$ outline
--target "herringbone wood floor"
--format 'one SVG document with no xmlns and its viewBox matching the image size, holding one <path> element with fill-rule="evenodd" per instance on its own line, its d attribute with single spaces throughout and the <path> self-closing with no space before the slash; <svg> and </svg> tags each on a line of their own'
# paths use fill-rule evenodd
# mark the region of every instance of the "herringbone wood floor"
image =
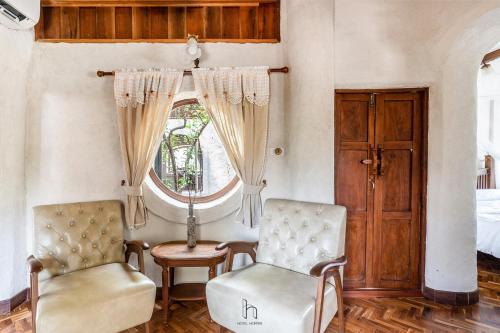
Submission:
<svg viewBox="0 0 500 333">
<path fill-rule="evenodd" d="M 375 333 L 384 332 L 500 332 L 500 271 L 488 265 L 479 265 L 480 302 L 476 305 L 467 307 L 456 307 L 436 304 L 423 298 L 395 298 L 347 299 L 345 308 L 346 318 L 346 327 L 348 332 L 371 332 Z M 203 302 L 189 302 L 184 305 L 176 304 L 172 306 L 173 313 L 167 327 L 162 322 L 160 306 L 156 306 L 153 318 L 153 333 L 181 333 L 215 332 L 217 327 L 209 321 L 207 308 Z M 26 305 L 22 305 L 9 315 L 0 316 L 0 333 L 31 333 L 31 326 L 30 311 Z M 327 333 L 337 332 L 337 322 L 336 317 L 328 328 Z M 129 333 L 143 332 L 143 328 L 129 329 Z"/>
</svg>

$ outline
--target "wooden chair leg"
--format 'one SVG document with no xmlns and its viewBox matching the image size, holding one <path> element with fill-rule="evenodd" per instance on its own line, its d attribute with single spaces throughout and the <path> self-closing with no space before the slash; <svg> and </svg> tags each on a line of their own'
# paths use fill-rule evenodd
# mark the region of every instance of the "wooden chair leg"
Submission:
<svg viewBox="0 0 500 333">
<path fill-rule="evenodd" d="M 218 325 L 218 333 L 224 333 L 228 331 L 221 325 Z"/>
<path fill-rule="evenodd" d="M 151 333 L 151 320 L 145 323 L 144 324 L 145 329 L 145 333 Z"/>
<path fill-rule="evenodd" d="M 342 283 L 339 271 L 335 270 L 333 273 L 335 284 L 337 299 L 337 310 L 339 326 L 339 331 L 340 333 L 344 333 L 345 331 L 344 309 L 343 298 L 343 292 Z"/>
</svg>

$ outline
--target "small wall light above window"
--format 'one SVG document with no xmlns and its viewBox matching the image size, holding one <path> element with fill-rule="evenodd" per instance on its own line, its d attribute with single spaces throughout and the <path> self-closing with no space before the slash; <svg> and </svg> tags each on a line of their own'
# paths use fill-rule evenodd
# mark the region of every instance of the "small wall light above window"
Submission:
<svg viewBox="0 0 500 333">
<path fill-rule="evenodd" d="M 192 34 L 188 35 L 186 50 L 186 53 L 191 60 L 194 61 L 195 68 L 198 68 L 202 51 L 201 52 L 201 48 L 198 43 L 198 37 L 195 35 L 190 35 Z"/>
</svg>

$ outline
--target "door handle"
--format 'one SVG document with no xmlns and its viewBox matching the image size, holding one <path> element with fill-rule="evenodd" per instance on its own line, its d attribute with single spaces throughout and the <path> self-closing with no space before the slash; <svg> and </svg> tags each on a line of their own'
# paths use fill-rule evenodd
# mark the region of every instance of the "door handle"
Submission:
<svg viewBox="0 0 500 333">
<path fill-rule="evenodd" d="M 360 162 L 365 165 L 369 165 L 373 164 L 373 160 L 371 159 L 363 159 L 365 160 L 361 160 Z"/>
</svg>

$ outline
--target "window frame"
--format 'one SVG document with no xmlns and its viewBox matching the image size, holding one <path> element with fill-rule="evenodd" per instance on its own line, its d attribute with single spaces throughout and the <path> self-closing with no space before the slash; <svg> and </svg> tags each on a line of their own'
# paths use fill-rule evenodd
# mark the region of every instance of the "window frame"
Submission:
<svg viewBox="0 0 500 333">
<path fill-rule="evenodd" d="M 158 176 L 155 171 L 153 165 L 150 170 L 149 175 L 152 180 L 156 186 L 158 188 L 164 193 L 170 197 L 180 202 L 185 203 L 189 203 L 189 197 L 178 193 L 173 191 L 166 186 Z M 206 203 L 216 200 L 222 197 L 232 190 L 238 183 L 240 178 L 236 175 L 227 185 L 218 191 L 210 195 L 196 197 L 194 201 L 195 204 Z M 191 104 L 200 104 L 197 98 L 188 98 L 177 101 L 172 107 L 172 110 L 178 107 Z"/>
</svg>

